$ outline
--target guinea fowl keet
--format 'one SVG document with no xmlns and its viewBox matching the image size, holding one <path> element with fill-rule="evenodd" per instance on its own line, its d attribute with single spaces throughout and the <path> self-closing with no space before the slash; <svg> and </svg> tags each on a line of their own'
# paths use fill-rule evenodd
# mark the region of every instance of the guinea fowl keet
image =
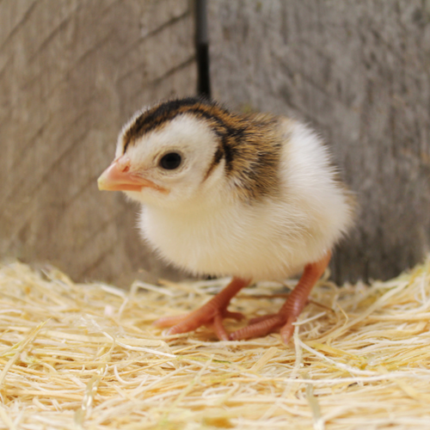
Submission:
<svg viewBox="0 0 430 430">
<path fill-rule="evenodd" d="M 332 166 L 328 151 L 318 136 L 304 124 L 285 117 L 266 114 L 241 114 L 231 113 L 217 104 L 197 98 L 187 98 L 165 102 L 137 113 L 121 131 L 117 144 L 115 159 L 99 179 L 99 188 L 103 190 L 120 190 L 142 205 L 139 226 L 143 236 L 164 260 L 197 275 L 233 276 L 231 283 L 203 307 L 186 315 L 163 318 L 155 323 L 161 327 L 170 327 L 170 334 L 189 332 L 203 325 L 212 326 L 219 339 L 243 339 L 262 336 L 279 329 L 284 343 L 288 342 L 293 333 L 295 322 L 306 303 L 311 290 L 328 265 L 332 249 L 352 224 L 352 197 Z M 240 319 L 243 315 L 227 311 L 230 300 L 251 281 L 266 280 L 281 280 L 302 271 L 302 277 L 282 308 L 273 314 L 251 320 L 248 326 L 228 335 L 223 325 L 223 318 Z"/>
</svg>

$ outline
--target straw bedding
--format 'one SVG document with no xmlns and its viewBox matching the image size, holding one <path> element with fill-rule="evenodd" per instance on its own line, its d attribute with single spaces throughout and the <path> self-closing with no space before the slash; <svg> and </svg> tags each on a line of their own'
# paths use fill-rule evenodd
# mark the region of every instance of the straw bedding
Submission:
<svg viewBox="0 0 430 430">
<path fill-rule="evenodd" d="M 150 324 L 161 316 L 182 313 L 201 305 L 226 284 L 227 280 L 173 284 L 164 282 L 161 287 L 135 282 L 128 292 L 103 284 L 76 284 L 56 269 L 34 270 L 25 265 L 14 263 L 0 266 L 0 429 L 177 429 L 181 430 L 226 428 L 237 429 L 430 429 L 430 262 L 388 282 L 374 282 L 370 287 L 360 284 L 338 288 L 326 280 L 321 281 L 312 293 L 312 301 L 303 312 L 290 345 L 282 345 L 278 334 L 248 341 L 232 342 L 217 342 L 208 328 L 172 338 Z M 280 284 L 263 283 L 243 291 L 232 303 L 232 309 L 243 312 L 249 317 L 271 312 L 283 303 Z M 229 331 L 238 328 L 242 323 L 232 321 L 227 324 Z"/>
</svg>

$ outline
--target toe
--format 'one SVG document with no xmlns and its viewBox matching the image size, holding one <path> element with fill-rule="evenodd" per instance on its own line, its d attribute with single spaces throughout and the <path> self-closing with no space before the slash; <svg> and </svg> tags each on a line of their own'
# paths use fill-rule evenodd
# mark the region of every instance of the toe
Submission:
<svg viewBox="0 0 430 430">
<path fill-rule="evenodd" d="M 281 328 L 280 332 L 281 338 L 284 344 L 288 344 L 290 340 L 293 335 L 295 328 L 296 327 L 292 324 L 297 320 L 293 317 L 289 317 L 291 318 L 288 318 L 287 323 Z"/>
<path fill-rule="evenodd" d="M 225 341 L 229 340 L 229 335 L 223 325 L 222 320 L 223 317 L 219 314 L 217 314 L 214 318 L 212 326 L 215 333 L 219 340 L 223 340 Z"/>
<path fill-rule="evenodd" d="M 270 317 L 256 323 L 248 325 L 248 326 L 231 333 L 230 338 L 232 340 L 240 340 L 247 339 L 264 336 L 274 331 L 280 327 L 285 321 L 278 315 L 274 315 Z"/>
<path fill-rule="evenodd" d="M 181 315 L 166 317 L 161 318 L 153 322 L 153 325 L 160 328 L 171 327 L 185 320 L 189 315 L 190 314 L 181 314 Z"/>
</svg>

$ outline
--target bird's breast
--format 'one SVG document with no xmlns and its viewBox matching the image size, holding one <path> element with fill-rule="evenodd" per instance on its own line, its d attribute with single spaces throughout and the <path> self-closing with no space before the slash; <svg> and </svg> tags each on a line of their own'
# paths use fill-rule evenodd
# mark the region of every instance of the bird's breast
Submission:
<svg viewBox="0 0 430 430">
<path fill-rule="evenodd" d="M 301 232 L 293 231 L 286 222 L 285 208 L 275 207 L 266 204 L 262 207 L 231 207 L 227 209 L 197 214 L 178 214 L 152 208 L 143 208 L 140 225 L 144 236 L 167 261 L 195 274 L 209 274 L 219 276 L 229 276 L 250 277 L 254 279 L 282 279 L 300 270 L 309 260 L 311 250 L 305 246 Z"/>
</svg>

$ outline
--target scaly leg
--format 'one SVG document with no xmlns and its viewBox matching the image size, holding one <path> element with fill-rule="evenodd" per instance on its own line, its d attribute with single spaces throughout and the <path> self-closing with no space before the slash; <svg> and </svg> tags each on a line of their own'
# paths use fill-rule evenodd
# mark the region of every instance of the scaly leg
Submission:
<svg viewBox="0 0 430 430">
<path fill-rule="evenodd" d="M 250 283 L 250 279 L 233 278 L 231 282 L 223 290 L 207 303 L 200 308 L 188 314 L 170 317 L 165 317 L 153 322 L 157 327 L 171 327 L 167 334 L 178 334 L 192 331 L 203 325 L 207 325 L 212 326 L 219 340 L 229 340 L 229 336 L 222 323 L 222 318 L 232 318 L 238 320 L 243 318 L 242 314 L 228 311 L 227 308 L 231 300 L 239 291 Z"/>
<path fill-rule="evenodd" d="M 268 315 L 256 318 L 249 325 L 230 334 L 230 340 L 238 340 L 264 336 L 280 328 L 281 338 L 286 345 L 294 333 L 294 327 L 293 323 L 295 322 L 305 306 L 309 295 L 313 287 L 324 272 L 331 258 L 331 252 L 327 252 L 322 259 L 315 263 L 311 263 L 306 265 L 303 273 L 298 283 L 287 299 L 285 303 L 277 314 Z"/>
</svg>

